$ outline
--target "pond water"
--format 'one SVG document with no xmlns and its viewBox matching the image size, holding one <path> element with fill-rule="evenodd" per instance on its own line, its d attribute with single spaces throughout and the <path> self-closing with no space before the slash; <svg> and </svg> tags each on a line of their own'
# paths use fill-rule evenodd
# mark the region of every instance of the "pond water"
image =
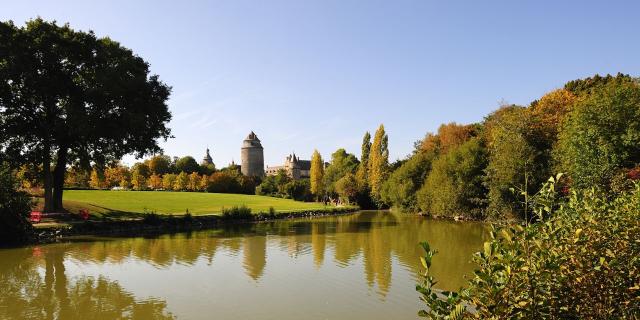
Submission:
<svg viewBox="0 0 640 320">
<path fill-rule="evenodd" d="M 470 259 L 472 253 L 479 250 L 488 233 L 484 225 L 479 223 L 429 220 L 421 217 L 381 211 L 363 211 L 351 215 L 230 226 L 219 229 L 153 237 L 76 239 L 69 242 L 13 249 L 0 249 L 0 319 L 415 319 L 417 311 L 422 307 L 415 289 L 421 271 L 419 242 L 426 240 L 440 252 L 434 259 L 433 272 L 441 289 L 458 289 L 473 269 Z"/>
</svg>

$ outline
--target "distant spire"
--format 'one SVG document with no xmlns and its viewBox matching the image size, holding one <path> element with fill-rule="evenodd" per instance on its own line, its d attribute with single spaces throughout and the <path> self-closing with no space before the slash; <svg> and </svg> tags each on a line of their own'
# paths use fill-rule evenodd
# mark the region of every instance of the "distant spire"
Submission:
<svg viewBox="0 0 640 320">
<path fill-rule="evenodd" d="M 206 153 L 206 154 L 204 158 L 203 159 L 203 163 L 206 164 L 212 164 L 213 162 L 208 145 L 207 144 Z"/>
</svg>

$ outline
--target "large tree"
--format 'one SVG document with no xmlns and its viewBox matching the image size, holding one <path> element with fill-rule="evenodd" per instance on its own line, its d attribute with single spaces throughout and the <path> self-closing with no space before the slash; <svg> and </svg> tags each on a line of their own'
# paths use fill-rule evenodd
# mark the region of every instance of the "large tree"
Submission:
<svg viewBox="0 0 640 320">
<path fill-rule="evenodd" d="M 178 172 L 184 172 L 189 174 L 195 172 L 197 172 L 200 168 L 200 167 L 195 159 L 191 156 L 185 156 L 176 161 L 175 167 Z"/>
<path fill-rule="evenodd" d="M 44 175 L 45 211 L 62 210 L 62 192 L 67 164 L 78 162 L 88 167 L 92 163 L 102 166 L 111 161 L 132 153 L 139 157 L 160 151 L 157 140 L 170 138 L 170 130 L 165 126 L 171 118 L 166 102 L 170 93 L 170 88 L 161 82 L 156 75 L 150 75 L 148 63 L 128 49 L 108 38 L 99 38 L 92 32 L 75 31 L 67 25 L 37 19 L 29 21 L 24 27 L 17 27 L 11 22 L 0 22 L 0 146 L 14 163 L 42 163 Z"/>
<path fill-rule="evenodd" d="M 358 168 L 359 161 L 355 155 L 347 153 L 345 149 L 340 148 L 331 155 L 331 160 L 330 165 L 326 168 L 323 179 L 324 189 L 329 194 L 337 194 L 336 186 L 336 182 L 346 175 L 348 173 L 355 173 L 357 166 Z"/>
<path fill-rule="evenodd" d="M 540 185 L 550 177 L 548 146 L 536 124 L 536 119 L 527 108 L 513 105 L 504 106 L 490 115 L 485 121 L 485 138 L 487 142 L 489 153 L 489 160 L 486 172 L 486 185 L 488 189 L 489 206 L 488 213 L 492 218 L 498 218 L 511 217 L 524 218 L 525 209 L 521 192 L 531 193 L 539 189 Z"/>
<path fill-rule="evenodd" d="M 147 160 L 147 164 L 152 174 L 160 175 L 160 176 L 165 174 L 169 172 L 171 164 L 171 158 L 166 155 L 156 155 Z"/>
</svg>

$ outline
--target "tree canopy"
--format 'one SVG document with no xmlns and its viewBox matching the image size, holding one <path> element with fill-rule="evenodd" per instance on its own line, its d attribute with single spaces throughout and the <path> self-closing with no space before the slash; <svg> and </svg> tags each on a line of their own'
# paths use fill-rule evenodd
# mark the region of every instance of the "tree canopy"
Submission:
<svg viewBox="0 0 640 320">
<path fill-rule="evenodd" d="M 340 148 L 331 155 L 331 162 L 324 172 L 323 181 L 325 191 L 330 194 L 337 194 L 336 186 L 336 182 L 346 175 L 348 173 L 355 173 L 358 166 L 359 162 L 355 155 L 347 153 L 345 149 Z"/>
<path fill-rule="evenodd" d="M 595 184 L 606 188 L 617 171 L 623 168 L 632 168 L 640 163 L 640 84 L 629 82 L 621 84 L 613 82 L 594 90 L 591 95 L 576 102 L 571 113 L 565 123 L 559 137 L 559 145 L 555 154 L 561 169 L 567 171 L 577 187 L 584 187 Z"/>
<path fill-rule="evenodd" d="M 189 174 L 193 172 L 197 172 L 200 168 L 200 167 L 195 159 L 191 156 L 186 156 L 177 160 L 175 164 L 177 172 L 185 172 Z"/>
<path fill-rule="evenodd" d="M 158 76 L 150 74 L 148 63 L 128 49 L 109 38 L 99 38 L 92 32 L 75 31 L 68 25 L 59 25 L 55 22 L 48 22 L 39 18 L 28 22 L 21 28 L 10 22 L 0 22 L 0 145 L 14 163 L 39 163 L 43 164 L 45 197 L 45 210 L 62 210 L 62 191 L 67 164 L 74 162 L 103 164 L 132 153 L 138 156 L 160 151 L 157 140 L 170 138 L 170 129 L 166 126 L 171 118 L 166 102 L 170 93 L 170 88 L 159 80 Z M 55 164 L 52 178 L 49 173 L 55 159 Z"/>
</svg>

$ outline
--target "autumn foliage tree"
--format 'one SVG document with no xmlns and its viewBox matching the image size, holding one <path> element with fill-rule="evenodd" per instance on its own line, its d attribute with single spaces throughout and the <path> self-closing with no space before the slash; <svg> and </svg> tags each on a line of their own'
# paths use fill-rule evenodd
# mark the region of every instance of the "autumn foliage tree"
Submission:
<svg viewBox="0 0 640 320">
<path fill-rule="evenodd" d="M 380 204 L 381 198 L 380 193 L 383 183 L 387 177 L 389 172 L 389 164 L 388 160 L 389 156 L 388 145 L 388 137 L 382 124 L 381 123 L 375 134 L 371 149 L 368 163 L 369 167 L 369 179 L 368 179 L 371 190 L 371 195 L 373 199 Z"/>
<path fill-rule="evenodd" d="M 438 134 L 428 133 L 422 141 L 419 149 L 424 152 L 446 153 L 449 149 L 454 148 L 464 143 L 476 134 L 476 128 L 472 125 L 461 125 L 454 122 L 443 124 L 438 128 Z"/>
<path fill-rule="evenodd" d="M 315 149 L 311 159 L 310 178 L 310 189 L 312 194 L 317 198 L 321 197 L 324 192 L 323 187 L 324 167 L 324 163 L 320 154 L 316 149 Z"/>
</svg>

